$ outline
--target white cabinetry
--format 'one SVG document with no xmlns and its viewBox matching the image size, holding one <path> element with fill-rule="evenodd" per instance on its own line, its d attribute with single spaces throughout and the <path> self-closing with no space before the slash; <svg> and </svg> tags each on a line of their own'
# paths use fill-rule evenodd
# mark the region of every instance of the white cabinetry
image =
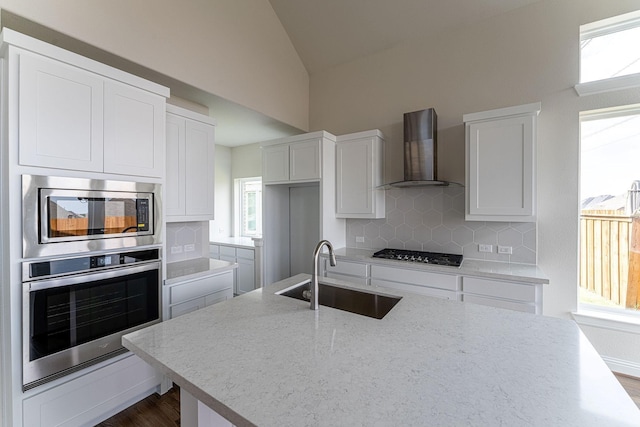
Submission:
<svg viewBox="0 0 640 427">
<path fill-rule="evenodd" d="M 454 300 L 458 300 L 459 280 L 459 276 L 443 274 L 376 265 L 371 265 L 371 285 L 397 289 L 440 298 Z"/>
<path fill-rule="evenodd" d="M 327 239 L 337 248 L 345 246 L 345 219 L 336 218 L 335 175 L 335 136 L 323 131 L 289 137 L 263 143 L 263 236 L 264 264 L 263 284 L 269 284 L 299 273 L 311 273 L 313 250 L 320 239 Z"/>
<path fill-rule="evenodd" d="M 64 382 L 55 387 L 42 391 L 23 400 L 22 409 L 24 417 L 22 426 L 26 427 L 73 426 L 94 425 L 111 416 L 157 390 L 160 378 L 155 369 L 136 356 L 130 354 L 115 361 L 107 362 L 99 369 Z"/>
<path fill-rule="evenodd" d="M 263 146 L 263 174 L 262 178 L 264 183 L 276 183 L 303 182 L 320 179 L 322 163 L 321 160 L 321 139 L 319 135 L 298 141 L 267 146 Z"/>
<path fill-rule="evenodd" d="M 187 280 L 173 284 L 169 288 L 169 318 L 173 318 L 219 302 L 224 301 L 233 297 L 233 289 L 234 277 L 233 270 L 220 273 L 210 276 Z"/>
<path fill-rule="evenodd" d="M 237 263 L 236 275 L 234 285 L 234 294 L 239 295 L 252 291 L 257 288 L 256 284 L 255 255 L 254 249 L 242 248 L 222 245 L 218 247 L 220 260 Z M 210 252 L 214 251 L 213 247 L 218 245 L 210 245 Z"/>
<path fill-rule="evenodd" d="M 526 105 L 464 115 L 466 135 L 466 220 L 528 222 L 535 222 L 535 159 L 537 116 L 541 108 L 540 102 Z"/>
<path fill-rule="evenodd" d="M 463 277 L 462 284 L 462 301 L 468 302 L 496 307 L 537 314 L 542 314 L 542 284 L 537 284 L 520 283 L 493 279 L 486 279 L 474 277 Z"/>
<path fill-rule="evenodd" d="M 336 139 L 336 216 L 342 218 L 385 218 L 385 191 L 377 187 L 383 184 L 383 149 L 384 137 L 379 130 L 368 131 L 339 136 Z"/>
<path fill-rule="evenodd" d="M 165 98 L 168 94 L 168 89 L 140 79 L 144 84 L 144 89 L 120 82 L 83 68 L 15 48 L 13 55 L 19 62 L 19 162 L 23 165 L 85 171 L 155 177 L 164 177 L 164 124 Z M 85 62 L 94 63 L 83 58 Z M 111 68 L 97 64 L 107 69 Z"/>
<path fill-rule="evenodd" d="M 167 124 L 166 128 L 167 144 L 166 214 L 168 221 L 205 221 L 214 219 L 214 179 L 215 121 L 208 117 L 171 105 L 167 105 Z"/>
<path fill-rule="evenodd" d="M 365 264 L 342 260 L 336 263 L 336 266 L 331 266 L 329 260 L 323 256 L 324 270 L 323 276 L 369 286 L 369 265 Z"/>
</svg>

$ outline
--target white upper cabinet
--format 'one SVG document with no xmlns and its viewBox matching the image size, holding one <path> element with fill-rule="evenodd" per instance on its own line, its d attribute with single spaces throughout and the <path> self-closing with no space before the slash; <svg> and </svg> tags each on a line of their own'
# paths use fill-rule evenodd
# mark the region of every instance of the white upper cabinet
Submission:
<svg viewBox="0 0 640 427">
<path fill-rule="evenodd" d="M 24 165 L 83 171 L 100 172 L 162 178 L 164 174 L 165 127 L 164 116 L 167 89 L 63 50 L 52 47 L 48 57 L 17 49 L 10 59 L 18 62 L 19 99 L 19 162 Z M 81 64 L 100 69 L 100 74 L 71 64 L 70 58 Z M 155 92 L 133 86 L 129 81 L 142 83 L 159 91 Z M 125 76 L 126 84 L 107 77 L 111 72 L 117 77 Z M 65 62 L 50 58 L 57 53 L 65 57 Z"/>
<path fill-rule="evenodd" d="M 166 148 L 167 167 L 166 192 L 166 213 L 168 221 L 202 221 L 214 219 L 215 121 L 209 117 L 167 104 Z"/>
<path fill-rule="evenodd" d="M 315 137 L 313 133 L 300 136 L 300 140 L 296 141 L 296 136 L 285 140 L 289 142 L 263 146 L 263 173 L 262 177 L 263 183 L 270 184 L 315 181 L 319 180 L 322 176 L 321 171 L 322 166 L 321 153 L 321 136 Z"/>
<path fill-rule="evenodd" d="M 384 137 L 379 130 L 375 130 L 339 136 L 336 139 L 336 216 L 340 218 L 385 218 L 385 191 L 377 187 L 383 184 L 383 151 Z"/>
<path fill-rule="evenodd" d="M 466 220 L 491 221 L 534 222 L 536 213 L 535 163 L 537 120 L 541 107 L 540 103 L 525 105 L 464 115 L 466 135 Z"/>
<path fill-rule="evenodd" d="M 164 159 L 165 137 L 165 98 L 131 86 L 111 81 L 106 81 L 104 94 L 105 98 L 104 109 L 104 172 L 110 173 L 156 177 L 162 177 L 165 169 Z"/>
<path fill-rule="evenodd" d="M 104 94 L 103 81 L 101 77 L 69 65 L 42 57 L 23 53 L 20 57 L 19 80 L 19 110 L 20 164 L 100 172 L 103 168 L 103 114 Z"/>
</svg>

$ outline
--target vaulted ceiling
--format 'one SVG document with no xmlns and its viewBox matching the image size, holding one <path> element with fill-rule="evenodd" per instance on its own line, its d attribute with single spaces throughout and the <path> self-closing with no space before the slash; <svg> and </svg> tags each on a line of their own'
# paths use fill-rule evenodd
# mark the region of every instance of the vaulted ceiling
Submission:
<svg viewBox="0 0 640 427">
<path fill-rule="evenodd" d="M 310 74 L 389 48 L 405 40 L 419 37 L 493 16 L 533 3 L 540 0 L 269 0 L 289 36 L 301 59 Z"/>
</svg>

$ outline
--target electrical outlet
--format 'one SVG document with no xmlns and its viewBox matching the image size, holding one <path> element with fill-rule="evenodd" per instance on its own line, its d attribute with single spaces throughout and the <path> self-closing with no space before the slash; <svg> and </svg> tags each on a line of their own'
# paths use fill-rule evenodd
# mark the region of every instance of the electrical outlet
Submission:
<svg viewBox="0 0 640 427">
<path fill-rule="evenodd" d="M 489 253 L 493 252 L 493 247 L 492 245 L 484 244 L 479 244 L 479 249 L 478 247 L 479 252 L 485 252 Z"/>
<path fill-rule="evenodd" d="M 356 236 L 356 243 L 364 243 L 364 236 Z"/>
<path fill-rule="evenodd" d="M 193 244 L 187 244 L 185 245 L 184 246 L 184 252 L 191 252 L 195 250 L 195 245 Z"/>
<path fill-rule="evenodd" d="M 498 249 L 498 253 L 501 254 L 512 254 L 512 247 L 510 246 L 500 246 L 499 244 Z"/>
<path fill-rule="evenodd" d="M 182 246 L 172 246 L 171 249 L 171 254 L 178 254 L 183 252 Z"/>
</svg>

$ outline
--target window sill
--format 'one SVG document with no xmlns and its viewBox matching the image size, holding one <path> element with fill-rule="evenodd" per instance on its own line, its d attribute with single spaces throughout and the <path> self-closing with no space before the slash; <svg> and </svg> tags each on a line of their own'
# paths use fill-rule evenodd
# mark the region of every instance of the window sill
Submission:
<svg viewBox="0 0 640 427">
<path fill-rule="evenodd" d="M 571 314 L 574 319 L 579 325 L 596 327 L 640 335 L 640 316 L 634 313 L 624 314 L 609 311 L 586 308 L 579 308 L 579 311 Z"/>
<path fill-rule="evenodd" d="M 640 88 L 640 73 L 628 75 L 584 83 L 579 83 L 573 87 L 579 96 L 586 96 L 596 94 L 609 92 L 626 89 Z"/>
</svg>

